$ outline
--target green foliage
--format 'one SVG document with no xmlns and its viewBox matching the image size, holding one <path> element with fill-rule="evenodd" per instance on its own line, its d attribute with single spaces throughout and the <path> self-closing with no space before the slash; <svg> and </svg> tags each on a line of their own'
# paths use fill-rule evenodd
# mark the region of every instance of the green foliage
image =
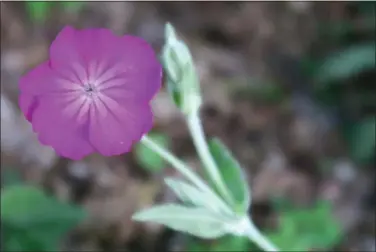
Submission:
<svg viewBox="0 0 376 252">
<path fill-rule="evenodd" d="M 26 1 L 26 9 L 28 13 L 28 14 L 32 21 L 38 23 L 42 23 L 48 20 L 48 16 L 53 6 L 57 4 L 62 6 L 58 6 L 64 11 L 71 12 L 79 12 L 83 7 L 85 3 L 86 2 L 74 1 L 63 1 L 59 2 L 45 1 Z"/>
<path fill-rule="evenodd" d="M 73 12 L 77 12 L 81 9 L 82 9 L 85 3 L 84 1 L 62 1 L 60 3 L 66 11 Z"/>
<path fill-rule="evenodd" d="M 348 138 L 350 154 L 354 160 L 360 163 L 365 163 L 371 160 L 375 156 L 376 140 L 376 121 L 375 117 L 368 117 L 353 126 L 349 132 L 347 138 Z"/>
<path fill-rule="evenodd" d="M 313 71 L 313 76 L 316 83 L 315 95 L 319 103 L 327 107 L 332 111 L 336 111 L 336 115 L 340 119 L 338 129 L 344 136 L 348 146 L 349 154 L 354 160 L 360 164 L 368 163 L 375 155 L 375 118 L 362 116 L 375 108 L 375 89 L 373 84 L 374 80 L 374 75 L 361 75 L 364 73 L 370 73 L 374 70 L 376 65 L 375 58 L 376 51 L 374 42 L 358 42 L 357 44 L 353 44 L 321 60 L 310 61 L 316 63 L 318 67 Z M 324 29 L 330 29 L 333 25 L 338 26 L 337 32 L 333 31 L 327 31 L 332 35 L 338 34 L 338 41 L 334 44 L 338 46 L 346 43 L 346 37 L 342 34 L 359 34 L 359 28 L 356 29 L 351 21 L 345 22 L 346 21 L 327 25 Z M 368 36 L 370 32 L 374 30 L 375 24 L 374 8 L 369 8 L 371 5 L 358 3 L 353 6 L 363 10 L 364 21 L 364 25 L 361 30 L 364 34 Z M 354 79 L 354 77 L 365 76 L 365 78 Z M 349 85 L 339 85 L 345 83 Z"/>
<path fill-rule="evenodd" d="M 325 201 L 319 201 L 313 208 L 307 209 L 299 209 L 289 208 L 281 212 L 279 227 L 276 231 L 269 233 L 268 237 L 273 242 L 283 251 L 308 251 L 313 248 L 318 249 L 329 249 L 338 242 L 341 235 L 341 230 L 337 222 L 333 217 L 330 203 Z"/>
<path fill-rule="evenodd" d="M 51 2 L 47 1 L 27 1 L 26 4 L 26 8 L 31 19 L 36 22 L 43 22 L 46 20 L 50 6 Z"/>
<path fill-rule="evenodd" d="M 375 68 L 375 43 L 370 43 L 368 44 L 363 44 L 351 46 L 344 50 L 333 54 L 324 59 L 321 65 L 318 69 L 316 74 L 317 76 L 317 82 L 321 87 L 325 84 L 343 80 L 356 75 L 365 70 L 370 70 Z"/>
<path fill-rule="evenodd" d="M 3 240 L 2 246 L 5 251 L 57 251 L 61 240 L 65 234 L 77 225 L 81 221 L 85 218 L 86 214 L 83 210 L 75 206 L 60 202 L 53 198 L 47 195 L 41 190 L 35 187 L 27 185 L 16 185 L 5 188 L 1 194 L 1 216 Z"/>
<path fill-rule="evenodd" d="M 17 184 L 22 183 L 22 179 L 20 174 L 17 170 L 9 168 L 4 168 L 1 172 L 1 183 L 2 187 L 6 187 L 8 186 Z"/>
<path fill-rule="evenodd" d="M 186 247 L 186 251 L 191 252 L 213 252 L 236 251 L 249 251 L 250 243 L 248 239 L 249 238 L 229 235 L 228 235 L 214 241 L 209 242 L 205 241 L 201 241 L 197 239 L 193 239 L 189 241 Z"/>
<path fill-rule="evenodd" d="M 164 159 L 158 154 L 146 146 L 140 143 L 138 143 L 135 148 L 135 154 L 137 161 L 142 167 L 151 172 L 160 172 L 165 166 L 166 165 Z M 167 148 L 169 144 L 169 142 L 167 136 L 163 134 L 157 133 L 151 133 L 147 135 L 150 138 L 162 147 Z"/>
<path fill-rule="evenodd" d="M 219 169 L 220 174 L 233 198 L 235 201 L 235 207 L 237 211 L 241 214 L 246 214 L 250 205 L 251 196 L 245 176 L 240 165 L 227 148 L 219 139 L 215 138 L 210 139 L 208 143 L 209 149 Z"/>
</svg>

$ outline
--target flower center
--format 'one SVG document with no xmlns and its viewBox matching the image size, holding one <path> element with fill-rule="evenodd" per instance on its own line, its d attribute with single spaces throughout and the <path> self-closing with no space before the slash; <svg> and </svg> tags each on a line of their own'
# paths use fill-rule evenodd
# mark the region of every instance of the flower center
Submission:
<svg viewBox="0 0 376 252">
<path fill-rule="evenodd" d="M 93 85 L 89 83 L 90 84 L 85 85 L 84 87 L 84 91 L 87 96 L 93 96 L 97 91 L 95 87 Z"/>
<path fill-rule="evenodd" d="M 85 91 L 88 92 L 92 92 L 94 90 L 90 85 L 89 87 L 85 87 Z"/>
</svg>

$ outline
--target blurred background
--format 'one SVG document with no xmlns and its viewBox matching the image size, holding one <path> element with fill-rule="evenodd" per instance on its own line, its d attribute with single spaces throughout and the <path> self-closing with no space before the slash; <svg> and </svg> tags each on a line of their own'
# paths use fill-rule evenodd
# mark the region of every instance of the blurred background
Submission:
<svg viewBox="0 0 376 252">
<path fill-rule="evenodd" d="M 40 144 L 18 108 L 18 81 L 21 75 L 48 58 L 48 47 L 59 31 L 68 23 L 76 28 L 99 27 L 109 28 L 118 34 L 130 33 L 145 38 L 159 53 L 164 41 L 164 24 L 170 21 L 191 50 L 200 76 L 204 102 L 202 115 L 205 131 L 208 136 L 217 136 L 231 149 L 246 171 L 252 191 L 253 198 L 250 214 L 263 232 L 284 251 L 375 251 L 375 121 L 376 99 L 375 44 L 375 2 L 299 2 L 278 2 L 1 2 L 1 244 L 3 251 L 129 251 L 136 252 L 169 251 L 261 251 L 245 239 L 231 236 L 216 240 L 205 241 L 152 224 L 135 223 L 129 219 L 134 212 L 160 202 L 177 201 L 163 183 L 163 176 L 180 176 L 157 156 L 138 144 L 130 154 L 108 158 L 93 155 L 77 162 L 58 157 L 52 149 Z M 200 167 L 193 145 L 181 115 L 171 101 L 165 89 L 162 89 L 154 100 L 155 126 L 151 136 L 196 168 Z"/>
</svg>

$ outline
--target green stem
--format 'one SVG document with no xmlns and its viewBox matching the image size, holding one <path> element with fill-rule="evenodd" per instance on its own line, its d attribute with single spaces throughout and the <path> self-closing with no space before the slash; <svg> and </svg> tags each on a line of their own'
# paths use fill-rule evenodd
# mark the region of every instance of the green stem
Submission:
<svg viewBox="0 0 376 252">
<path fill-rule="evenodd" d="M 219 172 L 217 165 L 214 160 L 211 153 L 210 153 L 209 149 L 203 130 L 200 118 L 198 113 L 193 113 L 187 117 L 187 121 L 188 127 L 196 149 L 200 158 L 203 163 L 204 168 L 209 176 L 215 184 L 221 195 L 225 198 L 228 203 L 233 204 L 233 200 L 228 191 Z"/>
<path fill-rule="evenodd" d="M 229 213 L 233 212 L 212 190 L 198 175 L 194 173 L 192 169 L 179 159 L 170 152 L 159 145 L 146 135 L 141 139 L 141 143 L 143 144 L 158 154 L 169 163 L 184 176 L 193 184 L 198 188 L 207 193 L 215 199 L 217 204 L 224 210 Z"/>
<path fill-rule="evenodd" d="M 257 244 L 259 247 L 265 251 L 272 252 L 277 252 L 280 250 L 274 246 L 258 229 L 253 223 L 251 220 L 248 220 L 248 226 L 247 224 L 246 234 L 249 239 L 253 242 Z"/>
</svg>

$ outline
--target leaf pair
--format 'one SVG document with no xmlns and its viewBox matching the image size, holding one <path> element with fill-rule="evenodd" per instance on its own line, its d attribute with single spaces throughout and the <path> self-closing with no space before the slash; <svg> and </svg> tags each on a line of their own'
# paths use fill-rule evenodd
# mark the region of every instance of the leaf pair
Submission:
<svg viewBox="0 0 376 252">
<path fill-rule="evenodd" d="M 181 180 L 170 178 L 165 179 L 166 184 L 174 191 L 177 196 L 185 205 L 173 204 L 167 204 L 153 207 L 140 212 L 134 215 L 133 219 L 139 221 L 159 223 L 177 231 L 185 232 L 198 237 L 212 239 L 231 233 L 232 225 L 237 223 L 245 215 L 250 203 L 250 197 L 248 188 L 243 180 L 242 173 L 239 165 L 232 157 L 223 144 L 218 140 L 212 140 L 209 145 L 215 157 L 216 162 L 223 167 L 221 174 L 226 176 L 225 180 L 230 191 L 238 203 L 235 207 L 239 210 L 240 216 L 235 214 L 234 209 L 230 209 L 226 203 L 221 199 L 217 195 L 214 191 L 203 191 Z"/>
<path fill-rule="evenodd" d="M 238 219 L 220 198 L 213 192 L 205 192 L 183 181 L 172 178 L 168 178 L 164 180 L 168 186 L 174 191 L 177 196 L 185 205 L 173 204 L 167 204 L 154 207 L 140 212 L 134 215 L 132 219 L 139 221 L 149 221 L 161 224 L 180 232 L 185 232 L 198 237 L 212 239 L 217 238 L 229 233 L 232 223 L 236 222 Z"/>
<path fill-rule="evenodd" d="M 217 238 L 227 234 L 232 233 L 231 228 L 239 221 L 246 216 L 250 205 L 250 194 L 245 177 L 238 162 L 235 159 L 227 148 L 223 145 L 219 139 L 213 139 L 209 141 L 209 149 L 218 167 L 227 189 L 232 198 L 232 205 L 222 199 L 212 190 L 202 190 L 190 184 L 178 179 L 170 178 L 165 179 L 166 183 L 184 205 L 174 204 L 169 204 L 157 206 L 136 213 L 132 218 L 137 221 L 152 222 L 164 225 L 176 231 L 185 232 L 198 237 L 205 238 Z"/>
<path fill-rule="evenodd" d="M 179 200 L 186 205 L 174 204 L 168 204 L 156 206 L 139 212 L 132 217 L 134 220 L 147 222 L 148 221 L 164 225 L 176 231 L 184 232 L 203 238 L 217 238 L 227 233 L 227 221 L 232 211 L 226 211 L 226 206 L 216 195 L 209 192 L 204 192 L 197 188 L 183 181 L 172 178 L 166 178 L 165 181 L 168 186 L 173 190 L 179 199 Z"/>
</svg>

